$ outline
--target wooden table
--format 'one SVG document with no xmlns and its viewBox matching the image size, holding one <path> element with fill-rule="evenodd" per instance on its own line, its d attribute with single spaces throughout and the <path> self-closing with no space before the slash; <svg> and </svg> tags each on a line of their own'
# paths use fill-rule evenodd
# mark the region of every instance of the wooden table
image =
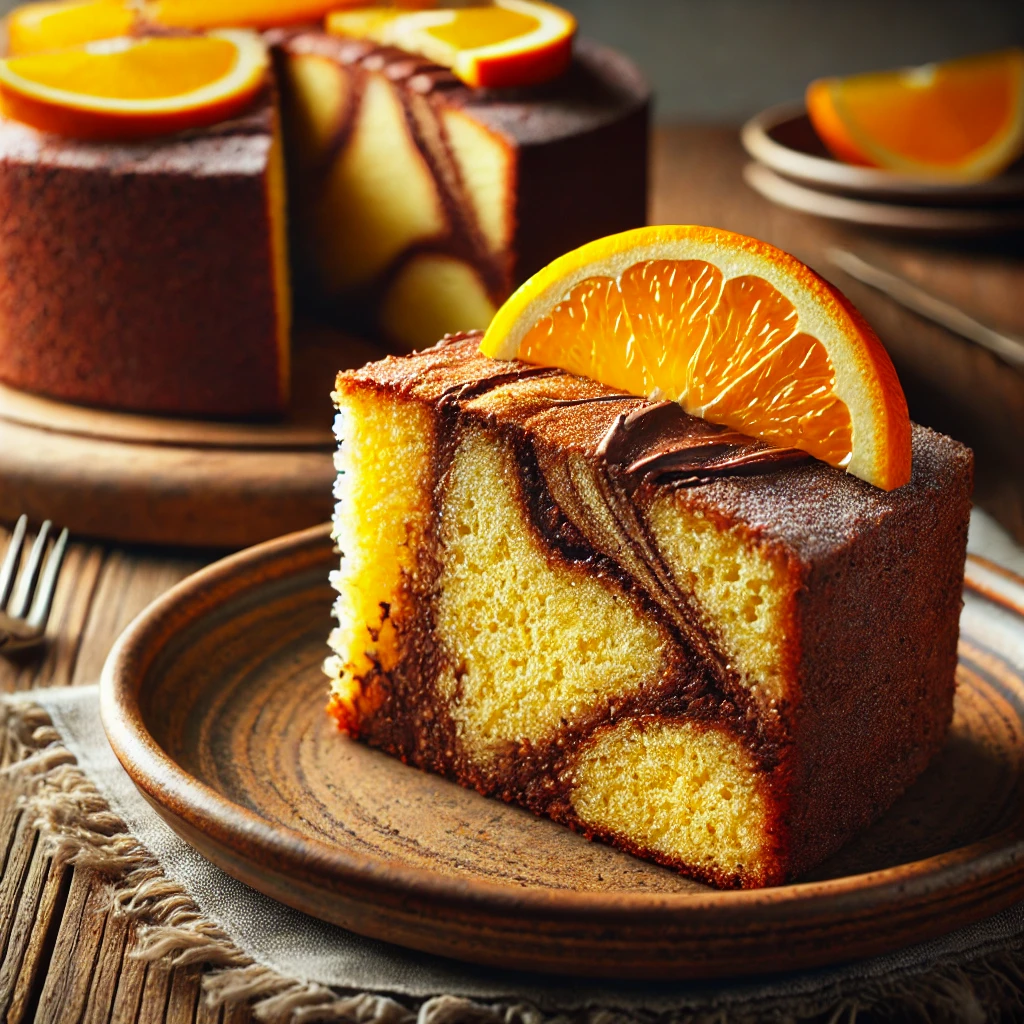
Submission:
<svg viewBox="0 0 1024 1024">
<path fill-rule="evenodd" d="M 844 287 L 884 337 L 899 368 L 916 417 L 942 427 L 979 447 L 979 491 L 987 506 L 1024 535 L 1024 378 L 983 352 L 895 307 L 890 301 L 830 271 L 822 258 L 825 246 L 841 244 L 883 260 L 996 323 L 1024 334 L 1024 246 L 1005 243 L 996 247 L 923 247 L 862 235 L 775 208 L 748 190 L 739 179 L 743 160 L 734 131 L 710 128 L 661 130 L 655 147 L 653 221 L 713 224 L 765 238 L 816 265 Z M 214 1013 L 200 1001 L 200 968 L 172 969 L 131 959 L 135 938 L 132 926 L 106 910 L 104 882 L 88 870 L 56 866 L 42 852 L 35 831 L 0 788 L 0 1018 L 9 1021 L 165 1021 L 249 1020 L 247 1010 Z M 79 541 L 71 546 L 51 622 L 51 642 L 42 657 L 21 663 L 0 659 L 0 688 L 6 692 L 95 683 L 112 642 L 132 618 L 154 598 L 211 558 L 210 554 L 115 548 Z M 8 538 L 0 527 L 0 550 Z"/>
</svg>

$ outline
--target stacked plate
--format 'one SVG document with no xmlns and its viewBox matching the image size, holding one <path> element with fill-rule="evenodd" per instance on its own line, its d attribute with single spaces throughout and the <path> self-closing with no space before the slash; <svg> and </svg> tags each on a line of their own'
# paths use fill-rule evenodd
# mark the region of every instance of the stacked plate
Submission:
<svg viewBox="0 0 1024 1024">
<path fill-rule="evenodd" d="M 986 182 L 964 185 L 918 179 L 882 170 L 845 164 L 831 157 L 815 132 L 802 105 L 773 106 L 749 121 L 740 132 L 743 145 L 753 160 L 743 171 L 748 184 L 767 199 L 787 208 L 847 223 L 925 235 L 992 235 L 1024 231 L 1024 159 L 999 176 Z"/>
</svg>

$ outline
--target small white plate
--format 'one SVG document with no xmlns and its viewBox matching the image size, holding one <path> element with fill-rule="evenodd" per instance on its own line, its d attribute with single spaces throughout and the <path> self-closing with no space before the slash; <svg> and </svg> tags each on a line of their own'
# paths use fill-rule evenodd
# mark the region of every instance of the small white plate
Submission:
<svg viewBox="0 0 1024 1024">
<path fill-rule="evenodd" d="M 1024 203 L 1024 161 L 1019 161 L 1001 175 L 987 181 L 966 185 L 916 178 L 878 169 L 844 164 L 830 155 L 815 132 L 802 104 L 788 104 L 770 108 L 748 121 L 741 130 L 741 140 L 748 154 L 777 175 L 816 190 L 879 202 L 897 200 L 905 204 L 922 204 L 930 207 L 988 205 Z"/>
</svg>

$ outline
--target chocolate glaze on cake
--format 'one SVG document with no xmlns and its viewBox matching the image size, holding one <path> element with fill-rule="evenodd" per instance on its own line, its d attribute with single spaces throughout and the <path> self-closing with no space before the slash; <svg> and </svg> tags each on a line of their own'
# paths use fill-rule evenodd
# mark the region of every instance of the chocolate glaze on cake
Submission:
<svg viewBox="0 0 1024 1024">
<path fill-rule="evenodd" d="M 479 336 L 465 334 L 412 357 L 386 360 L 338 377 L 338 392 L 368 392 L 434 409 L 434 520 L 441 515 L 453 454 L 468 431 L 484 431 L 514 453 L 519 499 L 533 531 L 551 560 L 583 577 L 597 578 L 663 628 L 671 639 L 667 670 L 656 680 L 590 709 L 538 743 L 512 744 L 486 764 L 467 754 L 438 679 L 459 671 L 436 638 L 436 593 L 443 555 L 436 534 L 424 543 L 400 606 L 416 609 L 413 618 L 392 622 L 402 645 L 398 663 L 387 670 L 378 662 L 359 680 L 355 701 L 335 700 L 333 708 L 344 729 L 406 760 L 722 886 L 764 884 L 790 879 L 824 858 L 892 802 L 942 746 L 951 719 L 960 595 L 971 485 L 971 452 L 949 439 L 915 426 L 913 480 L 889 494 L 793 450 L 781 450 L 686 415 L 678 406 L 615 394 L 600 385 L 556 370 L 492 361 L 478 354 Z M 741 874 L 681 862 L 579 818 L 572 801 L 577 752 L 589 739 L 627 719 L 642 729 L 670 720 L 723 729 L 746 747 L 772 796 L 767 838 L 772 865 L 758 883 Z M 785 565 L 793 600 L 785 633 L 790 644 L 782 696 L 755 692 L 739 677 L 717 634 L 663 558 L 648 525 L 651 508 L 666 492 L 722 529 L 738 527 Z"/>
</svg>

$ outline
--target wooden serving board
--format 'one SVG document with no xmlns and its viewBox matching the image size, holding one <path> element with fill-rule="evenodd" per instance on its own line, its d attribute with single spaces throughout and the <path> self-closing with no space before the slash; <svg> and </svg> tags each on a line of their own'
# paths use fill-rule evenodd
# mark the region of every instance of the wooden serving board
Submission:
<svg viewBox="0 0 1024 1024">
<path fill-rule="evenodd" d="M 948 745 L 928 771 L 884 817 L 801 884 L 743 892 L 718 892 L 409 766 L 341 736 L 324 711 L 326 684 L 320 670 L 330 623 L 327 572 L 334 560 L 326 527 L 279 539 L 221 561 L 184 581 L 148 609 L 119 641 L 105 667 L 101 690 L 102 714 L 114 751 L 142 792 L 177 832 L 222 869 L 275 899 L 368 936 L 480 964 L 611 978 L 695 978 L 801 969 L 882 953 L 934 937 L 1002 909 L 1024 896 L 1024 582 L 989 565 L 971 562 L 965 597 L 956 717 Z"/>
<path fill-rule="evenodd" d="M 305 328 L 297 338 L 293 354 L 293 392 L 290 412 L 279 422 L 255 423 L 200 421 L 128 414 L 61 403 L 0 385 L 0 520 L 11 521 L 24 512 L 36 522 L 49 517 L 79 535 L 124 542 L 237 549 L 322 522 L 331 516 L 334 442 L 331 432 L 333 413 L 329 397 L 337 371 L 381 357 L 381 352 L 364 341 L 324 328 Z"/>
</svg>

